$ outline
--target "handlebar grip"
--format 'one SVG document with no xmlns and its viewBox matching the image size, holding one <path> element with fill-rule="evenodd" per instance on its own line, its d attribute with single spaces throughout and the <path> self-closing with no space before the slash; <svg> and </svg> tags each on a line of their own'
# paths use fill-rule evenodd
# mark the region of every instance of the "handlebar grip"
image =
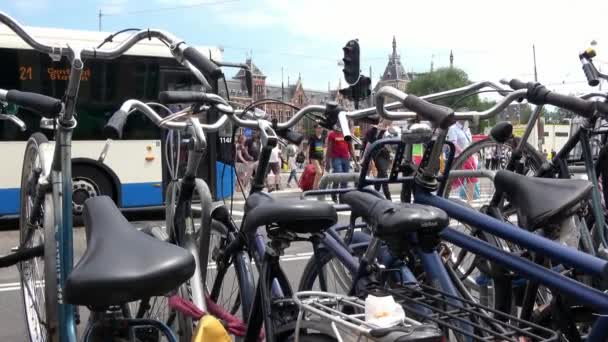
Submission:
<svg viewBox="0 0 608 342">
<path fill-rule="evenodd" d="M 160 102 L 164 104 L 190 103 L 195 102 L 202 102 L 205 98 L 205 94 L 201 92 L 193 91 L 161 91 L 158 97 Z"/>
<path fill-rule="evenodd" d="M 114 113 L 103 129 L 104 137 L 111 139 L 120 139 L 122 136 L 123 128 L 127 121 L 128 113 L 120 109 Z"/>
<path fill-rule="evenodd" d="M 18 91 L 19 90 L 8 90 L 6 96 L 6 101 L 31 110 L 36 112 L 47 118 L 54 118 L 62 111 L 62 101 L 58 99 L 51 97 L 35 93 Z"/>
<path fill-rule="evenodd" d="M 277 134 L 282 138 L 298 146 L 300 145 L 304 138 L 304 135 L 288 128 L 284 128 L 286 129 L 281 129 L 276 131 Z"/>
<path fill-rule="evenodd" d="M 194 47 L 187 47 L 183 52 L 184 58 L 205 75 L 216 79 L 220 78 L 223 74 L 221 68 L 201 53 Z"/>
<path fill-rule="evenodd" d="M 582 67 L 585 75 L 587 79 L 589 87 L 590 86 L 594 86 L 592 87 L 599 85 L 599 81 L 597 73 L 594 67 L 591 63 L 583 63 Z"/>
<path fill-rule="evenodd" d="M 527 97 L 529 101 L 535 104 L 547 104 L 566 109 L 586 118 L 593 116 L 595 112 L 596 106 L 593 101 L 584 100 L 574 96 L 561 94 L 552 92 L 543 86 L 541 85 L 529 90 Z"/>
<path fill-rule="evenodd" d="M 436 126 L 442 129 L 446 129 L 456 122 L 454 111 L 450 108 L 430 103 L 413 95 L 408 95 L 403 101 L 403 105 L 407 108 L 415 112 L 423 118 L 432 122 Z"/>
<path fill-rule="evenodd" d="M 519 80 L 515 79 L 511 79 L 508 83 L 510 87 L 514 90 L 524 89 L 528 89 L 535 85 L 535 83 L 531 82 L 523 82 Z"/>
</svg>

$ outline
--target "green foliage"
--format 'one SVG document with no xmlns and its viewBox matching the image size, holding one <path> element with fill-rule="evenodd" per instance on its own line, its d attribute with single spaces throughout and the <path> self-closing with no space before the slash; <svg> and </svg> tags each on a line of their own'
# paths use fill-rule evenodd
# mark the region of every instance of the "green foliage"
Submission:
<svg viewBox="0 0 608 342">
<path fill-rule="evenodd" d="M 440 68 L 433 72 L 424 74 L 419 76 L 410 82 L 407 87 L 407 92 L 419 96 L 430 94 L 462 87 L 472 83 L 464 70 L 456 68 Z M 483 111 L 493 106 L 495 102 L 479 98 L 478 94 L 473 95 L 448 98 L 436 101 L 435 103 L 450 107 L 457 111 L 462 110 L 468 110 Z M 482 132 L 484 128 L 493 126 L 497 121 L 493 118 L 492 119 L 481 121 L 479 127 L 471 127 L 472 133 L 476 134 Z"/>
<path fill-rule="evenodd" d="M 573 119 L 576 115 L 575 113 L 568 110 L 557 107 L 554 107 L 554 109 L 549 111 L 545 111 L 545 121 L 548 123 L 558 124 L 569 123 L 568 119 Z"/>
<path fill-rule="evenodd" d="M 435 93 L 465 86 L 472 83 L 464 70 L 456 68 L 440 68 L 435 71 L 421 75 L 410 82 L 407 87 L 407 92 L 419 96 Z M 460 98 L 456 97 L 439 100 L 435 103 L 451 107 L 456 110 L 468 109 L 469 110 L 483 110 L 492 106 L 494 102 L 482 100 L 477 94 Z"/>
</svg>

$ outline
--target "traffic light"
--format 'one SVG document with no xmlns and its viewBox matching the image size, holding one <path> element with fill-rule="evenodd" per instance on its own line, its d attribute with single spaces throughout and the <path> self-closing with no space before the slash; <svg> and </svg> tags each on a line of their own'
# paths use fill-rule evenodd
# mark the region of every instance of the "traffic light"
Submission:
<svg viewBox="0 0 608 342">
<path fill-rule="evenodd" d="M 362 75 L 357 86 L 359 94 L 359 99 L 364 99 L 371 95 L 371 78 Z"/>
<path fill-rule="evenodd" d="M 360 71 L 360 52 L 359 45 L 357 40 L 351 40 L 343 47 L 344 55 L 343 61 L 344 63 L 344 67 L 343 71 L 345 80 L 351 85 L 356 84 L 359 79 Z"/>
</svg>

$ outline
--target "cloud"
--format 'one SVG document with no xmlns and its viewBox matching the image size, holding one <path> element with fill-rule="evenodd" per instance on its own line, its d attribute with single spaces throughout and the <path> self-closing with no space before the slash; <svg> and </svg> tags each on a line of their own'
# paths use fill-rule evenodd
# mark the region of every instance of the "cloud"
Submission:
<svg viewBox="0 0 608 342">
<path fill-rule="evenodd" d="M 218 13 L 224 22 L 251 28 L 269 27 L 279 32 L 289 32 L 291 41 L 303 41 L 320 46 L 336 46 L 337 51 L 349 39 L 358 38 L 362 47 L 362 62 L 384 66 L 393 34 L 397 36 L 399 50 L 408 70 L 413 67 L 417 71 L 427 71 L 433 54 L 436 67 L 448 64 L 449 49 L 453 49 L 456 65 L 466 70 L 474 80 L 518 77 L 528 80 L 533 79 L 532 45 L 535 44 L 539 80 L 560 89 L 579 88 L 584 87 L 584 78 L 577 55 L 593 39 L 605 44 L 608 55 L 608 33 L 602 20 L 589 20 L 589 9 L 593 8 L 593 13 L 608 13 L 608 0 L 587 1 L 583 7 L 566 0 L 540 1 L 514 0 L 507 2 L 480 0 L 451 1 L 447 0 L 401 1 L 377 0 L 372 2 L 361 0 L 261 0 L 250 3 L 240 3 Z M 338 57 L 339 53 L 332 51 L 326 57 Z M 380 61 L 366 61 L 366 56 Z"/>
</svg>

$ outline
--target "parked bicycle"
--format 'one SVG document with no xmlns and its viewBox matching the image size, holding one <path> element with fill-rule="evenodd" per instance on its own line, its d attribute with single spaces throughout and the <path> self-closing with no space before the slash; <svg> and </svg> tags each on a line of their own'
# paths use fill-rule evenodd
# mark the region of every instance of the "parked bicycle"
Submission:
<svg viewBox="0 0 608 342">
<path fill-rule="evenodd" d="M 75 109 L 84 59 L 111 59 L 121 55 L 140 40 L 155 38 L 167 44 L 174 56 L 192 71 L 205 84 L 205 74 L 213 76 L 222 71 L 195 49 L 168 33 L 156 30 L 142 30 L 129 37 L 114 49 L 81 48 L 42 44 L 30 35 L 14 19 L 0 12 L 0 22 L 4 23 L 34 49 L 55 58 L 67 58 L 70 63 L 70 72 L 64 101 L 37 94 L 12 90 L 0 92 L 0 99 L 29 109 L 44 116 L 44 125 L 55 129 L 55 142 L 49 142 L 42 133 L 35 133 L 28 141 L 24 158 L 21 187 L 20 245 L 17 253 L 11 256 L 19 265 L 28 333 L 31 341 L 76 341 L 76 326 L 79 320 L 76 306 L 86 306 L 92 311 L 82 340 L 132 339 L 144 336 L 164 336 L 169 341 L 176 341 L 173 333 L 165 323 L 146 318 L 150 308 L 148 302 L 151 297 L 162 296 L 176 289 L 192 276 L 195 270 L 195 258 L 187 251 L 138 231 L 125 220 L 110 198 L 102 196 L 90 199 L 84 206 L 84 218 L 87 240 L 87 249 L 78 263 L 73 267 L 71 148 L 71 134 L 77 123 Z M 129 302 L 140 302 L 136 315 L 131 312 Z"/>
<path fill-rule="evenodd" d="M 563 246 L 552 241 L 489 217 L 463 205 L 434 196 L 431 192 L 442 187 L 441 181 L 449 177 L 449 166 L 453 157 L 453 151 L 446 164 L 448 174 L 438 178 L 436 175 L 447 129 L 454 119 L 470 119 L 476 116 L 483 118 L 494 114 L 516 99 L 528 96 L 524 90 L 512 92 L 492 108 L 482 112 L 453 113 L 445 108 L 435 107 L 412 96 L 389 87 L 380 89 L 376 96 L 377 110 L 383 118 L 402 120 L 416 117 L 416 113 L 400 112 L 389 112 L 384 106 L 384 96 L 390 96 L 401 100 L 406 108 L 413 109 L 425 119 L 431 120 L 437 128 L 436 137 L 431 147 L 426 150 L 422 163 L 413 176 L 398 178 L 394 168 L 390 179 L 410 184 L 415 202 L 430 205 L 445 210 L 450 217 L 488 233 L 523 246 L 529 250 L 540 252 L 557 262 L 575 267 L 579 270 L 600 278 L 605 278 L 605 261 Z M 599 291 L 521 257 L 507 253 L 493 245 L 447 227 L 439 233 L 440 237 L 450 243 L 511 270 L 523 277 L 537 281 L 592 308 L 599 316 L 592 317 L 593 327 L 587 335 L 587 340 L 602 341 L 606 333 L 600 327 L 604 318 L 601 313 L 606 311 L 607 297 Z M 545 190 L 550 186 L 556 189 L 550 196 L 559 202 L 551 203 L 564 210 L 542 218 L 552 220 L 563 219 L 567 210 L 576 206 L 580 197 L 587 195 L 591 185 L 584 181 L 545 180 L 533 185 L 507 173 L 500 173 L 500 177 L 511 191 L 538 195 L 539 189 L 528 193 L 527 188 L 535 189 L 541 185 Z M 430 268 L 422 248 L 410 248 L 416 244 L 426 240 L 402 237 L 392 237 L 393 244 L 401 243 L 407 245 L 410 251 L 416 251 L 425 269 L 425 277 L 430 277 L 447 288 L 466 290 L 457 276 L 450 277 L 438 254 L 434 257 L 441 265 Z M 586 112 L 592 108 L 604 109 L 599 105 L 591 101 L 573 100 L 566 96 L 554 93 L 540 99 L 552 104 Z M 388 218 L 401 209 L 393 208 L 383 213 L 381 209 L 369 215 L 372 207 L 368 201 L 359 205 L 360 211 L 368 216 L 368 220 L 377 225 L 391 222 Z M 356 264 L 330 246 L 327 250 L 354 274 L 358 274 Z M 342 112 L 343 117 L 355 119 L 374 114 L 373 110 L 361 110 L 350 113 Z M 524 203 L 538 203 L 527 198 L 520 201 L 528 210 L 528 215 L 540 215 L 536 208 Z M 370 180 L 363 176 L 359 181 L 359 187 L 387 180 Z M 349 126 L 342 124 L 342 129 L 347 132 Z M 369 148 L 379 148 L 385 141 Z M 554 328 L 564 333 L 564 326 Z M 426 249 L 437 254 L 437 249 Z M 366 175 L 365 165 L 361 174 Z M 343 196 L 348 200 L 348 194 Z"/>
</svg>

